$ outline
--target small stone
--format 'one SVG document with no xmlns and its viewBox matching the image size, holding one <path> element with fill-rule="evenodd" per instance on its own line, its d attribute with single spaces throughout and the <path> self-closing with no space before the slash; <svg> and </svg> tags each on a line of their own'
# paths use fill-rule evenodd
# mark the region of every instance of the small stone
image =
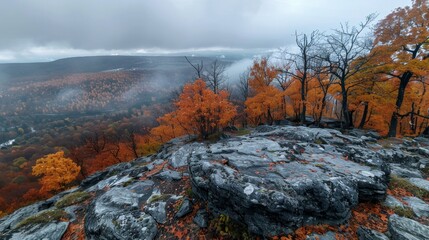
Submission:
<svg viewBox="0 0 429 240">
<path fill-rule="evenodd" d="M 185 198 L 182 203 L 178 211 L 175 216 L 176 218 L 180 218 L 192 212 L 192 204 L 188 198 Z"/>
<path fill-rule="evenodd" d="M 181 179 L 182 178 L 182 174 L 176 171 L 169 170 L 165 170 L 155 175 L 154 177 L 163 180 L 174 180 L 176 181 Z"/>
<path fill-rule="evenodd" d="M 166 213 L 166 202 L 155 202 L 145 207 L 146 212 L 150 214 L 155 220 L 158 223 L 163 224 L 165 223 L 167 218 Z"/>
<path fill-rule="evenodd" d="M 199 209 L 197 213 L 193 220 L 193 222 L 197 224 L 200 228 L 206 228 L 208 225 L 208 214 L 206 210 L 204 209 Z"/>
</svg>

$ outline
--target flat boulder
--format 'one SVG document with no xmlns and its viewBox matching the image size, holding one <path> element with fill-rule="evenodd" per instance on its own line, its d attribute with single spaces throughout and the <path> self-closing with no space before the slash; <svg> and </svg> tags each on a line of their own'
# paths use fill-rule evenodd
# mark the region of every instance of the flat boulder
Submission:
<svg viewBox="0 0 429 240">
<path fill-rule="evenodd" d="M 139 199 L 143 196 L 124 188 L 112 188 L 112 189 L 99 196 L 89 207 L 85 219 L 85 231 L 87 239 L 149 239 L 153 239 L 157 233 L 157 224 L 155 220 L 151 215 L 147 214 L 139 209 Z"/>
<path fill-rule="evenodd" d="M 270 127 L 263 128 L 249 136 L 233 138 L 213 144 L 199 145 L 193 145 L 189 162 L 191 181 L 196 194 L 208 201 L 210 208 L 221 213 L 225 213 L 234 219 L 247 225 L 250 232 L 267 237 L 277 235 L 290 233 L 300 226 L 320 223 L 337 224 L 342 223 L 350 216 L 351 210 L 360 200 L 369 201 L 377 201 L 384 200 L 388 181 L 388 172 L 384 171 L 381 165 L 363 165 L 348 159 L 342 150 L 344 145 L 352 143 L 361 145 L 365 143 L 355 137 L 343 135 L 336 130 L 296 127 Z"/>
</svg>

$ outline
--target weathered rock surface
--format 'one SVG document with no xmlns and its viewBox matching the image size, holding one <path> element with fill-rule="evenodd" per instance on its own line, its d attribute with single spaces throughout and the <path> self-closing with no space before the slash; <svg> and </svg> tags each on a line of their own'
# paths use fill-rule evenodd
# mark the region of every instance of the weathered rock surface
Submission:
<svg viewBox="0 0 429 240">
<path fill-rule="evenodd" d="M 415 169 L 411 169 L 405 168 L 399 164 L 390 164 L 392 174 L 403 178 L 419 178 L 421 179 L 423 177 L 419 170 Z"/>
<path fill-rule="evenodd" d="M 429 227 L 419 223 L 419 222 L 404 217 L 400 217 L 395 214 L 389 217 L 389 222 L 389 226 L 388 224 L 389 231 L 392 236 L 392 239 L 397 240 L 427 240 L 429 235 Z"/>
<path fill-rule="evenodd" d="M 0 232 L 5 232 L 8 230 L 14 230 L 19 223 L 26 218 L 33 215 L 37 214 L 41 209 L 40 210 L 41 203 L 37 203 L 25 207 L 20 209 L 16 211 L 10 215 L 5 217 L 0 220 Z"/>
<path fill-rule="evenodd" d="M 394 197 L 390 195 L 387 195 L 386 200 L 385 198 L 384 205 L 385 205 L 390 208 L 394 208 L 398 207 L 400 208 L 404 208 L 404 204 L 400 201 Z"/>
<path fill-rule="evenodd" d="M 413 184 L 418 187 L 427 190 L 425 191 L 429 191 L 429 181 L 427 180 L 426 180 L 419 178 L 410 178 L 409 181 Z"/>
<path fill-rule="evenodd" d="M 428 204 L 422 200 L 416 197 L 404 197 L 403 199 L 418 217 L 429 217 L 429 204 Z"/>
<path fill-rule="evenodd" d="M 379 166 L 373 164 L 380 159 L 372 159 L 371 166 L 362 165 L 347 159 L 342 150 L 347 143 L 351 143 L 364 146 L 365 142 L 360 139 L 350 136 L 346 136 L 337 131 L 333 130 L 297 127 L 269 127 L 265 126 L 259 131 L 247 137 L 231 139 L 208 145 L 200 144 L 194 144 L 190 158 L 190 170 L 192 183 L 197 194 L 204 199 L 209 200 L 209 206 L 216 211 L 225 212 L 230 216 L 246 224 L 251 232 L 267 236 L 287 233 L 302 225 L 320 223 L 340 223 L 349 217 L 350 211 L 360 200 L 382 200 L 386 193 L 388 173 L 385 166 L 380 162 Z M 323 141 L 330 144 L 317 144 Z"/>
<path fill-rule="evenodd" d="M 429 188 L 424 169 L 429 165 L 428 152 L 429 140 L 417 138 L 413 140 L 393 139 L 382 139 L 375 133 L 357 130 L 344 134 L 337 130 L 287 126 L 260 126 L 249 135 L 224 139 L 215 143 L 204 143 L 192 142 L 192 137 L 177 138 L 165 144 L 156 155 L 139 158 L 133 161 L 112 166 L 87 178 L 76 188 L 59 194 L 49 199 L 23 208 L 0 220 L 0 239 L 72 239 L 77 236 L 90 239 L 176 239 L 185 236 L 193 240 L 214 230 L 209 228 L 221 214 L 247 228 L 252 234 L 264 237 L 288 234 L 302 226 L 316 224 L 345 224 L 353 208 L 360 202 L 382 202 L 392 208 L 405 205 L 390 195 L 385 199 L 390 171 L 409 180 L 414 184 L 424 189 Z M 412 236 L 418 239 L 426 233 L 427 227 L 415 221 L 391 216 L 389 229 L 393 236 Z M 23 226 L 18 225 L 23 221 L 47 209 L 62 210 L 65 215 L 52 221 L 33 223 Z M 65 196 L 75 192 L 85 192 L 89 197 L 70 206 L 56 208 L 56 203 Z M 404 202 L 420 217 L 427 216 L 427 203 L 417 198 L 403 198 Z M 357 232 L 363 239 L 385 239 L 381 233 L 362 228 Z M 322 235 L 310 234 L 307 239 L 335 239 L 335 229 Z M 226 230 L 226 221 L 218 224 L 219 229 Z M 208 240 L 214 236 L 207 235 Z"/>
<path fill-rule="evenodd" d="M 182 178 L 182 174 L 176 171 L 168 170 L 164 170 L 166 171 L 163 171 L 154 176 L 154 177 L 158 178 L 162 180 L 176 180 L 176 181 L 181 179 Z"/>
<path fill-rule="evenodd" d="M 389 238 L 385 235 L 381 233 L 374 230 L 368 229 L 363 227 L 359 227 L 357 231 L 357 233 L 359 240 L 389 240 Z"/>
<path fill-rule="evenodd" d="M 39 224 L 33 225 L 29 225 L 22 228 L 18 231 L 12 233 L 9 239 L 14 240 L 28 240 L 43 239 L 56 240 L 60 240 L 67 229 L 69 224 L 66 222 L 53 222 L 43 225 Z"/>
<path fill-rule="evenodd" d="M 139 201 L 140 195 L 127 189 L 113 188 L 97 198 L 91 205 L 89 208 L 85 218 L 85 231 L 88 239 L 153 239 L 157 232 L 156 222 L 153 217 L 139 210 Z"/>
</svg>

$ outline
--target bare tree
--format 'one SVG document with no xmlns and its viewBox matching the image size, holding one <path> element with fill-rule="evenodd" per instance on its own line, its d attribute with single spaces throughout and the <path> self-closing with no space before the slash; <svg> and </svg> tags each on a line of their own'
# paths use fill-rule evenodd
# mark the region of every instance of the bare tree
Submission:
<svg viewBox="0 0 429 240">
<path fill-rule="evenodd" d="M 320 125 L 323 114 L 323 112 L 326 106 L 328 93 L 329 89 L 335 81 L 335 77 L 333 75 L 329 75 L 328 68 L 324 67 L 322 61 L 318 61 L 316 60 L 313 65 L 314 77 L 316 80 L 318 84 L 318 86 L 322 92 L 322 96 L 320 108 L 318 113 L 315 119 L 316 125 Z"/>
<path fill-rule="evenodd" d="M 225 71 L 226 70 L 225 65 L 218 60 L 216 58 L 210 65 L 208 69 L 206 69 L 206 73 L 204 77 L 204 79 L 208 84 L 208 85 L 213 91 L 213 92 L 217 94 L 226 80 Z"/>
<path fill-rule="evenodd" d="M 299 34 L 295 31 L 295 41 L 298 48 L 300 52 L 296 53 L 286 52 L 285 55 L 286 64 L 287 68 L 283 69 L 282 73 L 283 72 L 287 75 L 289 75 L 300 82 L 301 86 L 300 91 L 301 100 L 301 104 L 300 123 L 303 124 L 305 123 L 307 101 L 308 83 L 314 76 L 313 66 L 313 62 L 316 58 L 315 51 L 318 46 L 320 35 L 318 31 L 313 31 L 309 36 L 306 34 Z"/>
<path fill-rule="evenodd" d="M 185 55 L 185 58 L 190 65 L 194 68 L 196 72 L 196 76 L 198 79 L 202 79 L 203 65 L 203 60 L 200 61 L 200 64 L 196 64 L 196 65 L 192 63 L 191 62 Z"/>
<path fill-rule="evenodd" d="M 323 52 L 320 56 L 321 59 L 325 61 L 329 69 L 329 73 L 333 75 L 336 79 L 341 88 L 342 104 L 341 109 L 342 116 L 345 122 L 344 128 L 352 127 L 353 123 L 352 114 L 349 110 L 348 105 L 348 91 L 353 86 L 347 86 L 349 79 L 358 73 L 364 71 L 368 66 L 368 62 L 374 57 L 375 53 L 371 51 L 373 47 L 373 42 L 370 37 L 364 35 L 364 31 L 376 17 L 376 14 L 371 14 L 358 26 L 351 27 L 347 24 L 341 24 L 340 29 L 335 29 L 333 33 L 327 36 Z"/>
<path fill-rule="evenodd" d="M 248 99 L 250 92 L 248 91 L 250 91 L 248 78 L 249 78 L 250 71 L 249 69 L 244 72 L 240 74 L 239 79 L 238 89 L 239 89 L 240 96 L 244 102 Z"/>
<path fill-rule="evenodd" d="M 98 154 L 105 150 L 106 145 L 108 141 L 106 136 L 104 132 L 101 132 L 95 131 L 88 134 L 87 133 L 84 137 L 83 135 L 83 141 L 84 145 L 86 145 L 89 150 L 95 152 L 93 153 Z"/>
<path fill-rule="evenodd" d="M 135 158 L 138 158 L 139 156 L 139 154 L 137 152 L 137 141 L 135 133 L 136 132 L 132 129 L 128 130 L 127 128 L 124 133 L 124 138 L 126 145 L 132 152 Z"/>
</svg>

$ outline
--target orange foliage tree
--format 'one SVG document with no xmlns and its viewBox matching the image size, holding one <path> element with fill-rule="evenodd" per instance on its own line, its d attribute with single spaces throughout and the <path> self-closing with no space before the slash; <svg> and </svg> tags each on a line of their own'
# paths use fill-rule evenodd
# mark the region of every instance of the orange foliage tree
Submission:
<svg viewBox="0 0 429 240">
<path fill-rule="evenodd" d="M 249 80 L 248 78 L 251 93 L 251 97 L 247 99 L 245 103 L 248 116 L 249 122 L 255 125 L 263 123 L 272 124 L 274 120 L 276 120 L 284 118 L 283 92 L 275 86 L 273 86 L 273 82 L 276 78 L 279 72 L 274 66 L 270 66 L 267 58 L 263 58 L 259 60 L 255 60 L 250 73 Z"/>
<path fill-rule="evenodd" d="M 39 180 L 42 185 L 41 192 L 49 192 L 53 191 L 62 190 L 71 182 L 76 179 L 80 171 L 80 167 L 74 163 L 72 159 L 64 157 L 64 151 L 59 151 L 53 154 L 49 154 L 41 158 L 36 161 L 36 165 L 32 169 L 32 174 L 35 176 L 44 176 Z"/>
<path fill-rule="evenodd" d="M 379 70 L 392 78 L 394 82 L 393 84 L 397 86 L 397 94 L 395 108 L 391 116 L 388 136 L 396 136 L 398 123 L 398 119 L 401 115 L 400 111 L 405 99 L 406 90 L 409 85 L 410 81 L 418 80 L 422 76 L 427 76 L 429 67 L 429 62 L 427 53 L 429 44 L 429 2 L 426 0 L 413 0 L 412 6 L 398 8 L 378 23 L 375 31 L 376 39 L 376 51 L 382 54 L 378 60 L 379 64 Z"/>
<path fill-rule="evenodd" d="M 206 84 L 202 79 L 197 79 L 194 83 L 188 84 L 184 86 L 183 91 L 180 95 L 178 100 L 175 102 L 176 110 L 163 116 L 158 119 L 158 121 L 161 125 L 151 130 L 151 134 L 157 137 L 159 141 L 163 142 L 175 137 L 187 134 L 198 134 L 200 138 L 207 139 L 209 135 L 210 135 L 219 131 L 223 127 L 227 126 L 236 115 L 236 107 L 228 101 L 229 92 L 222 90 L 217 94 L 207 88 Z"/>
</svg>

